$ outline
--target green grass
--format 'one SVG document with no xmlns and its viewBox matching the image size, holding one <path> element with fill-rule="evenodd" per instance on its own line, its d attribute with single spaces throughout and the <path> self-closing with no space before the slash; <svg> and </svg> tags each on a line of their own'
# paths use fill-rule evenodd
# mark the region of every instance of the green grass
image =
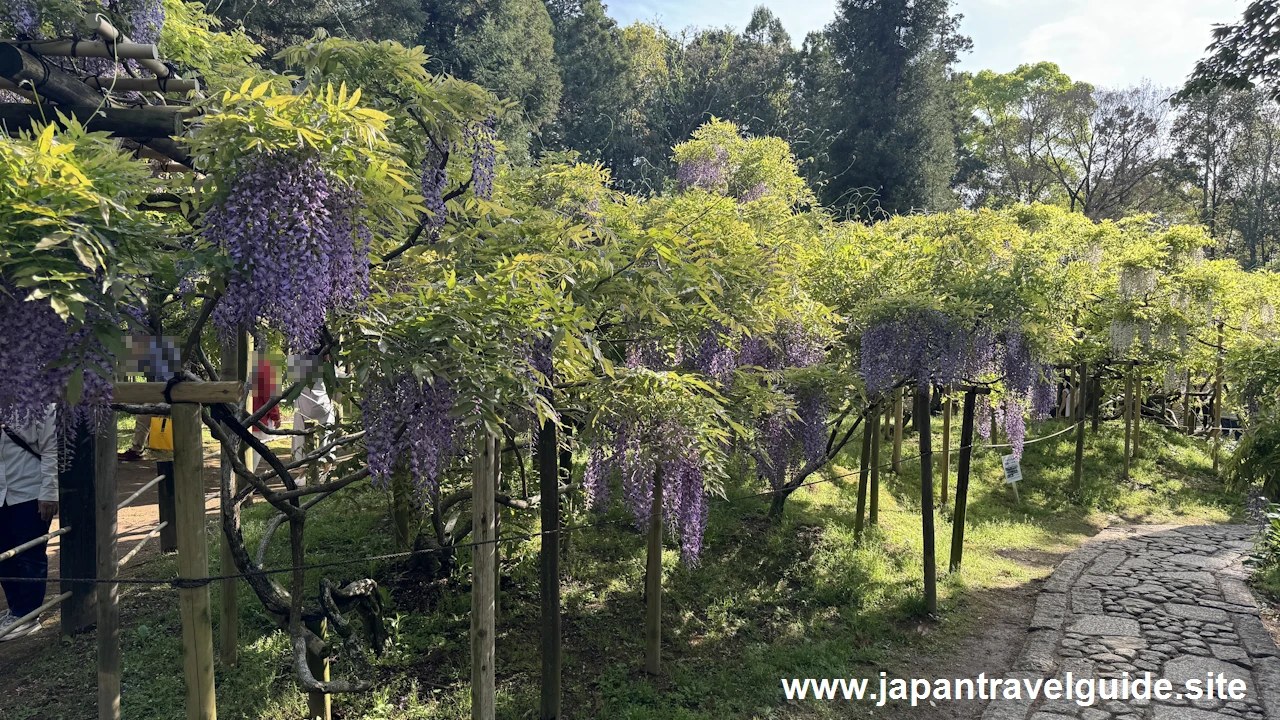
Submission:
<svg viewBox="0 0 1280 720">
<path fill-rule="evenodd" d="M 1024 584 L 1045 574 L 1054 559 L 1109 523 L 1225 523 L 1243 512 L 1238 498 L 1222 490 L 1201 444 L 1151 427 L 1129 483 L 1118 480 L 1123 437 L 1112 423 L 1086 442 L 1085 485 L 1079 495 L 1070 491 L 1074 434 L 1027 446 L 1018 505 L 1004 483 L 999 457 L 989 450 L 975 453 L 963 572 L 939 578 L 940 619 L 923 618 L 918 463 L 905 461 L 902 477 L 883 476 L 880 522 L 859 544 L 853 536 L 856 476 L 798 490 L 778 523 L 766 520 L 767 499 L 751 498 L 713 505 L 701 568 L 683 567 L 673 546 L 664 553 L 664 677 L 652 682 L 643 675 L 643 537 L 624 522 L 575 532 L 563 570 L 566 717 L 648 719 L 834 717 L 840 705 L 785 705 L 778 678 L 872 675 L 882 669 L 905 675 L 909 657 L 942 653 L 975 628 L 964 609 L 980 592 Z M 468 560 L 465 551 L 453 579 L 425 584 L 402 564 L 389 562 L 324 570 L 333 579 L 373 576 L 390 592 L 388 608 L 396 638 L 394 648 L 359 672 L 378 681 L 376 692 L 335 698 L 335 717 L 440 720 L 469 717 Z M 175 593 L 159 587 L 128 589 L 123 622 L 124 668 L 123 715 L 133 720 L 166 720 L 182 715 L 181 640 Z M 221 717 L 278 720 L 302 718 L 305 707 L 288 666 L 284 637 L 269 624 L 247 587 L 241 584 L 241 665 L 217 669 L 219 710 Z M 499 718 L 526 718 L 536 714 L 539 672 L 536 540 L 503 546 L 504 577 L 498 635 Z M 0 717 L 22 720 L 86 717 L 94 704 L 93 638 L 68 639 L 18 669 L 21 694 L 0 696 Z M 308 561 L 317 562 L 393 551 L 387 496 L 369 487 L 324 503 L 308 522 Z M 936 515 L 938 567 L 946 570 L 950 548 L 951 509 L 944 506 Z M 246 512 L 246 535 L 255 547 L 270 510 L 261 502 Z M 536 530 L 536 517 L 503 516 L 504 535 Z M 175 560 L 166 556 L 137 571 L 149 577 L 172 575 Z M 759 492 L 756 483 L 738 481 L 727 489 L 731 500 Z M 283 532 L 271 547 L 269 566 L 287 564 Z M 1052 422 L 1030 429 L 1035 437 L 1064 427 Z M 343 659 L 334 666 L 338 677 L 352 673 L 353 663 Z M 322 572 L 312 571 L 307 584 L 314 590 Z M 835 466 L 828 479 L 848 472 Z"/>
</svg>

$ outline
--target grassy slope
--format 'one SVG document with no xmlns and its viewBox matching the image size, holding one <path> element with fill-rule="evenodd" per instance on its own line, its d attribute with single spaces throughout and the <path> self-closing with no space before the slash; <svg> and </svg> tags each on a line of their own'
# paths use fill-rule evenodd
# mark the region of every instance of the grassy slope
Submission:
<svg viewBox="0 0 1280 720">
<path fill-rule="evenodd" d="M 665 678 L 651 683 L 641 673 L 643 539 L 626 521 L 574 533 L 564 581 L 566 716 L 580 718 L 728 718 L 835 717 L 841 705 L 784 705 L 778 678 L 908 672 L 903 654 L 940 652 L 972 628 L 963 611 L 966 594 L 1027 583 L 1044 570 L 1016 561 L 1025 554 L 1066 552 L 1102 526 L 1118 522 L 1224 522 L 1241 512 L 1237 499 L 1218 490 L 1200 446 L 1157 429 L 1146 436 L 1149 455 L 1136 464 L 1132 483 L 1118 482 L 1122 437 L 1113 424 L 1087 444 L 1085 512 L 1067 496 L 1074 445 L 1072 434 L 1027 447 L 1019 507 L 1003 484 L 998 455 L 990 451 L 976 454 L 963 574 L 945 575 L 939 583 L 941 620 L 921 633 L 921 575 L 918 464 L 905 462 L 903 477 L 886 476 L 882 490 L 880 524 L 861 545 L 852 536 L 857 476 L 804 489 L 795 494 L 780 525 L 765 521 L 766 500 L 755 498 L 713 505 L 701 568 L 683 568 L 673 547 L 665 553 L 664 644 Z M 379 678 L 379 691 L 336 699 L 335 716 L 343 718 L 445 719 L 469 717 L 466 556 L 450 582 L 427 587 L 392 562 L 326 570 L 329 577 L 352 578 L 370 574 L 391 590 L 397 645 L 368 671 Z M 127 591 L 124 618 L 124 716 L 135 720 L 165 720 L 182 715 L 181 639 L 175 594 L 166 588 L 133 587 Z M 270 627 L 247 588 L 241 584 L 241 666 L 217 669 L 221 717 L 284 720 L 302 717 L 305 709 L 287 666 L 284 637 Z M 499 718 L 529 718 L 538 701 L 537 541 L 504 546 L 504 580 L 499 632 Z M 92 635 L 48 648 L 21 669 L 16 691 L 0 695 L 0 718 L 80 718 L 92 713 L 94 698 Z M 316 562 L 392 551 L 385 496 L 369 488 L 328 503 L 308 524 L 308 561 Z M 936 518 L 939 568 L 946 568 L 950 545 L 950 511 L 944 508 Z M 246 533 L 255 544 L 269 510 L 261 502 L 247 512 Z M 504 535 L 536 529 L 535 518 L 504 517 Z M 173 575 L 172 556 L 135 571 L 153 578 Z M 272 549 L 269 565 L 285 565 L 283 532 Z M 729 489 L 730 498 L 747 496 L 759 490 L 750 484 Z M 1041 437 L 1063 426 L 1052 422 L 1030 430 Z"/>
</svg>

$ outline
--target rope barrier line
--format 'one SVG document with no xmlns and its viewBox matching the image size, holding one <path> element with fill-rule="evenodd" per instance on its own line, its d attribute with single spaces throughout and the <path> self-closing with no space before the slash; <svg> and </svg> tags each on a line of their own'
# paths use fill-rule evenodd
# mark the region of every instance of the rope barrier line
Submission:
<svg viewBox="0 0 1280 720">
<path fill-rule="evenodd" d="M 98 584 L 108 583 L 145 586 L 167 585 L 175 589 L 197 589 L 219 581 L 243 579 L 248 577 L 275 575 L 310 570 L 337 567 L 430 554 L 448 552 L 468 548 L 531 540 L 531 539 L 635 521 L 631 518 L 616 519 L 564 527 L 551 531 L 513 535 L 486 541 L 458 544 L 443 548 L 428 548 L 313 564 L 260 570 L 252 572 L 194 578 L 147 578 L 129 579 L 67 578 L 63 577 L 42 579 L 7 577 L 0 577 L 1 582 L 60 582 Z M 728 504 L 790 492 L 806 487 L 834 482 L 862 474 L 861 469 L 832 477 L 807 482 L 791 487 L 776 489 L 733 498 L 713 499 L 712 502 Z M 999 445 L 974 444 L 952 448 L 952 452 L 967 449 L 981 449 L 1003 447 Z M 1065 431 L 1027 441 L 1024 445 L 1044 441 L 1060 435 Z M 900 457 L 900 463 L 921 459 L 920 455 Z M 875 467 L 880 470 L 891 468 L 893 462 L 887 462 Z M 1065 430 L 1076 429 L 1074 424 Z M 157 527 L 152 533 L 159 533 Z"/>
</svg>

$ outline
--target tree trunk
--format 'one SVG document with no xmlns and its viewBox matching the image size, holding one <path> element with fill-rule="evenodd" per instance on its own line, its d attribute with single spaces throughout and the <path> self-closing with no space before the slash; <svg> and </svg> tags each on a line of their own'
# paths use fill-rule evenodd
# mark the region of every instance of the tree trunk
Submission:
<svg viewBox="0 0 1280 720">
<path fill-rule="evenodd" d="M 645 669 L 650 676 L 660 675 L 661 657 L 661 604 L 662 582 L 662 506 L 663 481 L 660 470 L 655 474 L 650 523 L 648 530 L 645 583 L 646 614 L 645 633 Z"/>
<path fill-rule="evenodd" d="M 937 614 L 935 521 L 934 512 L 933 483 L 933 465 L 930 420 L 930 384 L 922 383 L 915 388 L 914 403 L 915 424 L 919 435 L 923 543 L 924 591 L 926 609 L 929 614 Z"/>
<path fill-rule="evenodd" d="M 1222 440 L 1223 370 L 1223 355 L 1224 333 L 1223 323 L 1219 321 L 1217 329 L 1217 345 L 1213 401 L 1213 467 L 1215 473 L 1219 471 Z"/>
<path fill-rule="evenodd" d="M 872 440 L 870 474 L 868 521 L 869 525 L 873 526 L 878 525 L 879 489 L 879 483 L 881 464 L 880 458 L 881 432 L 872 432 Z M 886 419 L 889 415 L 888 408 L 884 408 Z M 875 425 L 879 429 L 878 415 Z"/>
</svg>

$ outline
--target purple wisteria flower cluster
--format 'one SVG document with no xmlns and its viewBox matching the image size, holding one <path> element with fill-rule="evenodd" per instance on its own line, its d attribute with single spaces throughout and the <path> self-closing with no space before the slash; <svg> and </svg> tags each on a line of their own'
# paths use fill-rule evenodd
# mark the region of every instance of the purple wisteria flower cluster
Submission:
<svg viewBox="0 0 1280 720">
<path fill-rule="evenodd" d="M 750 203 L 761 199 L 767 195 L 769 190 L 767 184 L 760 182 L 747 189 L 738 195 L 738 201 L 741 203 Z"/>
<path fill-rule="evenodd" d="M 57 365 L 70 352 L 83 347 L 92 336 L 92 331 L 85 326 L 73 332 L 45 300 L 24 300 L 23 292 L 0 279 L 0 366 L 6 370 L 0 376 L 0 424 L 22 425 L 43 418 L 51 403 L 66 411 L 65 392 L 73 373 L 82 373 L 83 383 L 79 401 L 75 409 L 78 417 L 89 416 L 98 421 L 104 417 L 111 399 L 112 386 L 105 378 L 112 375 L 113 363 L 109 354 L 92 344 L 86 355 L 75 362 Z M 70 413 L 60 412 L 64 423 L 70 420 Z"/>
<path fill-rule="evenodd" d="M 472 158 L 472 191 L 476 197 L 486 200 L 492 199 L 495 174 L 496 158 L 495 140 L 496 136 L 496 118 L 491 116 L 483 122 L 470 125 L 464 133 L 463 145 L 471 150 Z"/>
<path fill-rule="evenodd" d="M 676 179 L 681 190 L 699 189 L 713 191 L 721 187 L 726 181 L 728 170 L 728 152 L 722 148 L 718 148 L 714 157 L 692 159 L 682 162 L 677 169 Z"/>
<path fill-rule="evenodd" d="M 724 341 L 728 331 L 718 322 L 701 332 L 692 360 L 693 368 L 719 383 L 727 382 L 737 366 L 737 354 Z"/>
<path fill-rule="evenodd" d="M 19 39 L 38 38 L 41 24 L 41 14 L 38 6 L 30 0 L 8 0 L 6 5 L 7 11 L 5 19 L 12 23 Z"/>
<path fill-rule="evenodd" d="M 804 466 L 818 466 L 826 459 L 827 431 L 829 404 L 825 394 L 817 391 L 804 391 L 799 393 L 798 401 L 793 414 L 781 409 L 764 416 L 758 421 L 756 449 L 752 451 L 758 476 L 768 481 L 772 488 L 779 489 L 785 485 L 788 474 Z"/>
<path fill-rule="evenodd" d="M 425 205 L 429 214 L 425 228 L 427 237 L 436 238 L 447 220 L 447 210 L 444 197 L 447 180 L 446 155 L 449 151 L 448 141 L 444 141 L 444 146 L 431 145 L 421 165 L 421 189 Z"/>
<path fill-rule="evenodd" d="M 131 38 L 135 43 L 154 44 L 159 42 L 165 19 L 165 12 L 162 0 L 131 0 L 124 9 L 131 28 Z"/>
<path fill-rule="evenodd" d="M 363 201 L 360 192 L 329 176 L 315 157 L 289 153 L 265 153 L 247 159 L 228 184 L 230 191 L 205 214 L 204 236 L 227 251 L 233 263 L 225 293 L 215 310 L 213 321 L 225 334 L 263 322 L 283 333 L 291 348 L 308 349 L 318 346 L 319 331 L 329 310 L 343 307 L 366 294 L 370 235 L 362 216 Z"/>
<path fill-rule="evenodd" d="M 430 382 L 421 381 L 407 372 L 393 383 L 374 381 L 369 383 L 361 405 L 370 473 L 375 483 L 387 487 L 396 468 L 407 459 L 407 467 L 417 488 L 433 495 L 437 492 L 439 473 L 458 444 L 459 424 L 450 414 L 457 399 L 456 393 L 445 378 L 436 377 Z"/>
<path fill-rule="evenodd" d="M 584 486 L 593 507 L 602 508 L 608 503 L 610 478 L 620 477 L 624 502 L 640 530 L 647 530 L 653 522 L 663 522 L 668 530 L 680 540 L 683 562 L 696 567 L 700 555 L 708 510 L 701 459 L 693 430 L 685 425 L 669 418 L 655 421 L 623 421 L 609 428 L 610 444 L 598 440 L 590 446 L 584 474 Z M 652 512 L 655 484 L 660 469 L 663 488 L 662 518 L 653 518 Z"/>
</svg>

